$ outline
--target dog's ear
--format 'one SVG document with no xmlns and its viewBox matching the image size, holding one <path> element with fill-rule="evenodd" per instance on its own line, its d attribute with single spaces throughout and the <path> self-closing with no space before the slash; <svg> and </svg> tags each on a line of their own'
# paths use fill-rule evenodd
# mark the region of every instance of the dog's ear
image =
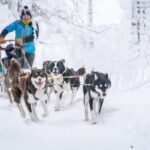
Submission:
<svg viewBox="0 0 150 150">
<path fill-rule="evenodd" d="M 108 85 L 109 89 L 111 86 L 111 82 L 109 78 L 107 73 L 105 74 L 104 75 L 104 76 L 107 80 Z"/>
<path fill-rule="evenodd" d="M 33 67 L 31 70 L 31 74 L 32 74 L 36 71 L 37 67 Z"/>
<path fill-rule="evenodd" d="M 43 64 L 44 67 L 46 65 L 46 61 L 44 61 Z"/>
<path fill-rule="evenodd" d="M 94 73 L 94 80 L 97 80 L 98 78 L 98 74 L 96 73 Z"/>
<path fill-rule="evenodd" d="M 51 64 L 53 62 L 49 60 L 48 62 L 47 60 L 48 64 Z"/>
<path fill-rule="evenodd" d="M 95 78 L 93 79 L 96 80 L 98 79 L 98 75 L 97 72 L 93 71 L 91 71 L 91 75 Z"/>
<path fill-rule="evenodd" d="M 107 72 L 104 76 L 108 79 L 108 75 Z"/>
<path fill-rule="evenodd" d="M 108 80 L 109 88 L 111 87 L 111 82 L 112 81 Z"/>
<path fill-rule="evenodd" d="M 64 64 L 65 63 L 65 59 L 61 59 L 60 62 L 61 60 Z"/>
</svg>

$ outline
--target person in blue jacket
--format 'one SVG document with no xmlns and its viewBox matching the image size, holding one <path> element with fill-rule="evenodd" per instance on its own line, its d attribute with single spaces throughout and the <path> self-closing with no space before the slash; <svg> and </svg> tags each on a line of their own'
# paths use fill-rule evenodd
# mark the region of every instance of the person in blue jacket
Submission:
<svg viewBox="0 0 150 150">
<path fill-rule="evenodd" d="M 35 45 L 34 41 L 36 37 L 37 39 L 39 34 L 39 29 L 38 24 L 33 22 L 32 19 L 31 11 L 29 10 L 28 6 L 24 6 L 21 12 L 20 20 L 16 20 L 16 21 L 10 24 L 3 29 L 0 35 L 0 44 L 2 44 L 6 42 L 5 39 L 4 39 L 7 34 L 13 31 L 15 31 L 15 40 L 16 45 L 23 45 L 24 47 L 25 55 L 27 60 L 31 67 L 32 67 L 35 56 Z M 16 50 L 16 55 L 19 60 L 21 58 L 23 61 L 23 57 L 21 53 L 21 50 Z"/>
</svg>

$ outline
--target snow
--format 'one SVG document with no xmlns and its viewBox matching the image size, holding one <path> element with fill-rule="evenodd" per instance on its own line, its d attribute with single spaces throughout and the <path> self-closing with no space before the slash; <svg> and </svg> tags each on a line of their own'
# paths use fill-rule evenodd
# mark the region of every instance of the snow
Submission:
<svg viewBox="0 0 150 150">
<path fill-rule="evenodd" d="M 68 101 L 69 93 L 67 93 L 64 99 L 65 103 L 60 112 L 54 112 L 54 107 L 57 100 L 53 93 L 52 98 L 48 105 L 50 113 L 49 118 L 43 118 L 42 115 L 43 111 L 40 104 L 37 105 L 38 115 L 40 119 L 39 123 L 30 122 L 28 114 L 26 120 L 22 119 L 16 106 L 9 106 L 9 101 L 7 95 L 0 92 L 0 150 L 25 150 L 29 149 L 42 150 L 40 149 L 48 150 L 52 149 L 57 150 L 61 149 L 66 150 L 76 149 L 79 150 L 101 150 L 129 150 L 133 149 L 138 150 L 149 150 L 150 146 L 149 142 L 150 136 L 150 100 L 150 85 L 140 87 L 142 81 L 149 81 L 149 70 L 150 64 L 149 45 L 145 45 L 140 55 L 136 48 L 131 45 L 130 25 L 131 5 L 130 0 L 107 0 L 103 1 L 95 0 L 93 4 L 94 8 L 94 26 L 93 30 L 100 31 L 107 29 L 103 34 L 96 34 L 87 30 L 87 9 L 86 11 L 87 3 L 83 0 L 81 1 L 80 5 L 73 10 L 73 2 L 80 1 L 53 0 L 37 0 L 37 3 L 44 12 L 49 12 L 49 14 L 42 14 L 44 17 L 35 17 L 40 26 L 40 36 L 37 42 L 37 51 L 34 66 L 41 67 L 44 60 L 58 60 L 64 58 L 67 66 L 77 69 L 82 66 L 86 66 L 88 72 L 89 71 L 94 68 L 103 72 L 108 72 L 112 82 L 112 86 L 109 90 L 103 106 L 101 114 L 100 113 L 98 124 L 94 125 L 91 125 L 90 121 L 86 122 L 84 120 L 84 112 L 82 86 L 80 88 L 72 106 L 68 106 Z M 0 20 L 0 31 L 7 25 L 19 17 L 20 16 L 14 17 L 6 5 L 0 4 L 0 13 L 2 14 Z M 61 16 L 66 17 L 69 13 L 69 19 L 77 24 L 82 25 L 83 28 L 79 28 L 62 20 L 55 15 L 56 11 Z M 87 44 L 87 40 L 89 36 L 93 37 L 95 46 L 93 50 L 89 51 Z M 7 39 L 14 37 L 13 32 L 7 36 Z M 47 20 L 43 19 L 46 15 L 49 15 Z M 148 16 L 146 22 L 150 22 Z M 119 87 L 125 87 L 124 91 Z M 75 13 L 79 7 L 78 14 Z M 26 1 L 30 5 L 31 1 Z M 147 70 L 142 71 L 145 67 Z"/>
<path fill-rule="evenodd" d="M 100 0 L 95 0 L 93 1 L 94 9 L 95 9 L 94 13 L 96 20 L 95 18 L 94 23 L 98 25 L 101 24 L 108 24 L 106 25 L 111 24 L 119 24 L 121 21 L 122 17 L 121 13 L 122 15 L 122 10 L 119 5 L 118 0 L 106 0 L 101 2 L 100 5 L 98 5 L 99 1 Z M 101 9 L 100 7 L 101 5 Z M 105 13 L 106 12 L 108 13 Z"/>
<path fill-rule="evenodd" d="M 53 149 L 63 149 L 67 150 L 72 149 L 76 149 L 80 150 L 84 149 L 88 150 L 92 149 L 97 150 L 101 149 L 106 150 L 116 149 L 117 150 L 121 149 L 124 150 L 130 149 L 143 150 L 149 150 L 150 146 L 149 142 L 150 134 L 150 122 L 149 115 L 150 111 L 149 108 L 150 104 L 149 99 L 150 95 L 149 91 L 150 87 L 136 90 L 128 91 L 117 91 L 113 89 L 110 89 L 104 103 L 104 106 L 100 115 L 98 124 L 94 125 L 91 125 L 90 121 L 86 122 L 84 120 L 84 111 L 83 102 L 82 87 L 81 87 L 75 100 L 72 106 L 68 106 L 68 104 L 66 101 L 60 112 L 54 112 L 54 107 L 56 99 L 54 95 L 49 103 L 49 107 L 50 115 L 48 118 L 42 118 L 42 111 L 41 106 L 42 105 L 38 104 L 37 109 L 40 120 L 38 123 L 31 122 L 28 118 L 24 120 L 21 117 L 17 108 L 8 106 L 8 98 L 1 97 L 0 106 L 0 118 L 1 122 L 0 135 L 0 145 L 1 149 L 9 150 L 30 149 L 34 149 L 38 150 L 42 149 L 46 150 Z"/>
</svg>

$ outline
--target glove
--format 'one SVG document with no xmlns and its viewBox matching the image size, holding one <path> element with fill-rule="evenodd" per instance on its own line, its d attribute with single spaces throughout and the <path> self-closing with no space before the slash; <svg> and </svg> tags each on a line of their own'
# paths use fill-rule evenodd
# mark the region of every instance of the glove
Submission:
<svg viewBox="0 0 150 150">
<path fill-rule="evenodd" d="M 23 45 L 23 39 L 22 38 L 18 38 L 17 40 L 16 38 L 16 43 L 19 45 Z"/>
<path fill-rule="evenodd" d="M 0 44 L 2 44 L 6 43 L 5 39 L 4 38 L 0 36 Z"/>
</svg>

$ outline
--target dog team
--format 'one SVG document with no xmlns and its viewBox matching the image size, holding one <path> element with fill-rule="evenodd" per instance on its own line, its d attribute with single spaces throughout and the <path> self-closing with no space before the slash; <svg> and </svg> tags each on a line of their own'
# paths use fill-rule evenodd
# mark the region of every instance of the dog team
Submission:
<svg viewBox="0 0 150 150">
<path fill-rule="evenodd" d="M 102 73 L 95 71 L 91 71 L 91 73 L 86 73 L 85 67 L 82 67 L 76 71 L 73 69 L 68 68 L 65 64 L 65 60 L 64 59 L 57 61 L 47 61 L 43 62 L 43 69 L 32 68 L 30 72 L 25 73 L 22 71 L 20 63 L 13 57 L 10 62 L 10 68 L 4 76 L 4 82 L 5 88 L 7 92 L 11 103 L 14 101 L 16 103 L 22 117 L 25 118 L 26 116 L 26 110 L 27 110 L 31 120 L 37 123 L 39 120 L 36 109 L 37 109 L 37 102 L 41 103 L 44 112 L 43 117 L 49 116 L 48 102 L 53 91 L 58 99 L 55 107 L 55 111 L 59 111 L 61 107 L 61 103 L 66 90 L 70 90 L 71 94 L 70 105 L 71 105 L 81 84 L 80 77 L 83 77 L 84 82 L 83 85 L 83 94 L 84 98 L 83 99 L 85 111 L 85 121 L 88 121 L 89 117 L 88 114 L 88 110 L 90 110 L 91 117 L 91 123 L 96 125 L 97 121 L 97 115 L 100 114 L 103 104 L 105 96 L 106 98 L 106 93 L 109 87 L 111 87 L 111 82 L 107 74 Z"/>
</svg>

